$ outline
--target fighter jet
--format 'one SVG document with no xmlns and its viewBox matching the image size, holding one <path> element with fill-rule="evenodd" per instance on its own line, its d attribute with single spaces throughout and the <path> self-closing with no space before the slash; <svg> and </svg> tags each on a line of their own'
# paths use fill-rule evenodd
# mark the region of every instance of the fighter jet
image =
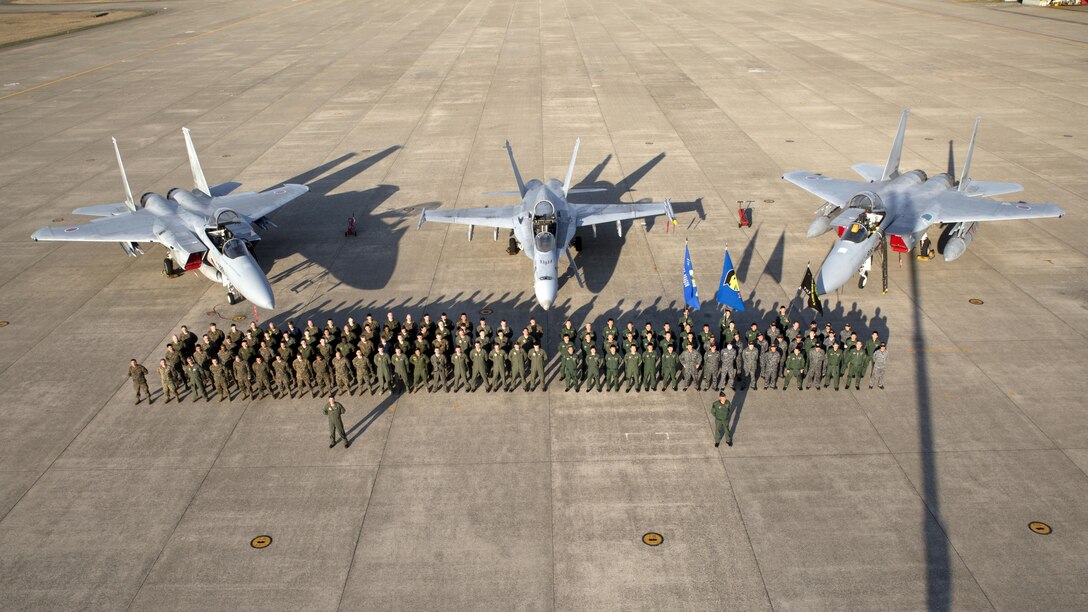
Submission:
<svg viewBox="0 0 1088 612">
<path fill-rule="evenodd" d="M 209 187 L 201 167 L 188 128 L 182 128 L 195 187 L 191 190 L 171 188 L 165 196 L 150 192 L 143 194 L 137 204 L 134 200 L 116 139 L 113 144 L 125 193 L 125 202 L 89 206 L 74 210 L 73 214 L 100 217 L 84 224 L 58 228 L 48 227 L 40 229 L 32 235 L 32 240 L 119 242 L 123 251 L 132 257 L 143 253 L 140 242 L 157 242 L 167 247 L 168 255 L 164 260 L 164 275 L 174 277 L 186 271 L 198 270 L 208 278 L 225 286 L 229 303 L 234 304 L 245 298 L 263 309 L 274 309 L 275 301 L 269 281 L 253 256 L 254 244 L 261 239 L 255 229 L 276 227 L 266 216 L 309 190 L 306 186 L 290 184 L 266 192 L 229 194 L 240 185 L 233 182 Z"/>
<path fill-rule="evenodd" d="M 673 222 L 674 216 L 670 201 L 630 204 L 577 204 L 568 201 L 568 196 L 583 193 L 607 191 L 599 188 L 570 188 L 580 143 L 578 138 L 563 182 L 556 179 L 523 181 L 508 140 L 505 145 L 518 188 L 518 192 L 489 192 L 490 195 L 521 196 L 521 204 L 501 207 L 448 210 L 424 210 L 421 214 L 417 229 L 426 221 L 469 225 L 468 234 L 471 240 L 474 226 L 479 225 L 494 228 L 495 241 L 501 227 L 512 231 L 510 254 L 520 250 L 533 261 L 534 291 L 538 302 L 546 311 L 555 301 L 557 293 L 558 262 L 560 251 L 565 254 L 579 284 L 584 285 L 570 251 L 570 245 L 580 250 L 582 241 L 574 236 L 577 228 L 615 221 L 618 234 L 622 237 L 622 220 L 665 215 Z"/>
<path fill-rule="evenodd" d="M 951 262 L 963 254 L 975 236 L 979 222 L 1039 218 L 1062 217 L 1065 212 L 1056 205 L 998 201 L 982 198 L 1023 191 L 1023 186 L 1013 183 L 981 181 L 968 178 L 980 119 L 976 120 L 961 175 L 956 179 L 951 141 L 947 172 L 930 177 L 923 170 L 898 171 L 909 112 L 908 108 L 903 113 L 889 157 L 883 168 L 873 164 L 857 164 L 851 167 L 869 182 L 834 179 L 818 173 L 799 171 L 784 174 L 784 179 L 827 201 L 814 212 L 818 215 L 807 230 L 808 237 L 817 237 L 837 227 L 839 238 L 823 262 L 816 283 L 820 295 L 838 289 L 855 274 L 860 274 L 859 287 L 864 287 L 872 264 L 872 254 L 879 246 L 885 254 L 889 243 L 892 250 L 901 253 L 910 252 L 918 243 L 924 259 L 933 255 L 927 231 L 934 224 L 944 224 L 943 258 Z"/>
</svg>

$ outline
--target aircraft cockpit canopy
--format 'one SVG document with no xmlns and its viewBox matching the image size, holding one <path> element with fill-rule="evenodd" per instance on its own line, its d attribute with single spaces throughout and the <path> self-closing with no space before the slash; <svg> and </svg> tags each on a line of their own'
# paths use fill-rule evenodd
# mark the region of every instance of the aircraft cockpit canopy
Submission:
<svg viewBox="0 0 1088 612">
<path fill-rule="evenodd" d="M 230 209 L 223 208 L 216 211 L 213 224 L 217 227 L 222 227 L 231 224 L 243 222 L 243 218 L 236 212 Z"/>
<path fill-rule="evenodd" d="M 546 233 L 551 235 L 551 240 L 554 246 L 555 236 L 557 229 L 557 217 L 554 204 L 547 200 L 541 200 L 534 205 L 533 214 L 533 231 L 534 237 Z"/>
<path fill-rule="evenodd" d="M 847 230 L 843 234 L 842 239 L 854 243 L 861 243 L 868 237 L 869 233 L 863 224 L 855 222 L 851 224 Z"/>
<path fill-rule="evenodd" d="M 855 195 L 848 201 L 847 208 L 858 208 L 863 209 L 869 212 L 883 211 L 884 207 L 881 198 L 876 194 L 869 191 L 865 191 Z"/>
<path fill-rule="evenodd" d="M 226 241 L 223 245 L 222 251 L 225 256 L 231 259 L 235 259 L 248 254 L 248 250 L 242 240 L 235 238 L 233 238 Z"/>
<path fill-rule="evenodd" d="M 535 250 L 539 253 L 550 253 L 554 251 L 556 243 L 555 235 L 549 232 L 545 231 L 537 234 L 534 239 Z"/>
</svg>

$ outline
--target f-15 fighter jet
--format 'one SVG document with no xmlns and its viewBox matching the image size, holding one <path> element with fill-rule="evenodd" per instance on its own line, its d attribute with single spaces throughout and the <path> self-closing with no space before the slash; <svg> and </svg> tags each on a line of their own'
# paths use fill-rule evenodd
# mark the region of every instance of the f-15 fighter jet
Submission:
<svg viewBox="0 0 1088 612">
<path fill-rule="evenodd" d="M 1039 218 L 1062 217 L 1065 212 L 1056 205 L 998 201 L 982 198 L 1022 191 L 1023 186 L 1013 183 L 979 181 L 968 178 L 980 119 L 976 121 L 961 174 L 957 180 L 950 144 L 948 172 L 929 177 L 922 169 L 900 173 L 899 166 L 909 109 L 903 111 L 897 135 L 887 162 L 883 168 L 872 164 L 856 164 L 852 168 L 869 183 L 829 178 L 817 173 L 798 171 L 785 174 L 784 179 L 826 200 L 807 232 L 808 237 L 817 237 L 836 227 L 840 237 L 822 264 L 816 283 L 820 295 L 838 289 L 855 274 L 860 274 L 859 287 L 864 287 L 872 262 L 872 253 L 879 247 L 905 253 L 919 243 L 924 253 L 931 252 L 927 230 L 937 222 L 945 225 L 943 257 L 949 262 L 962 255 L 975 236 L 979 222 Z"/>
<path fill-rule="evenodd" d="M 665 215 L 673 222 L 674 216 L 670 201 L 630 204 L 579 204 L 568 202 L 568 195 L 606 190 L 589 188 L 570 188 L 581 139 L 576 144 L 563 182 L 556 179 L 523 181 L 508 140 L 505 144 L 518 188 L 518 192 L 493 192 L 492 195 L 521 196 L 521 204 L 503 207 L 448 210 L 423 210 L 417 228 L 427 221 L 468 225 L 471 240 L 473 227 L 479 225 L 493 228 L 496 241 L 500 227 L 512 230 L 512 244 L 533 261 L 534 291 L 538 303 L 546 310 L 554 303 L 557 294 L 558 260 L 560 252 L 564 253 L 580 285 L 583 281 L 568 247 L 580 248 L 580 241 L 575 236 L 576 228 L 614 222 L 622 237 L 622 220 Z"/>
<path fill-rule="evenodd" d="M 231 182 L 209 187 L 201 167 L 188 128 L 182 128 L 195 187 L 191 190 L 171 188 L 165 196 L 150 192 L 143 194 L 138 203 L 134 201 L 116 140 L 113 143 L 125 193 L 125 202 L 89 206 L 74 210 L 73 214 L 100 217 L 85 224 L 58 228 L 44 227 L 32 235 L 32 240 L 119 242 L 123 251 L 132 256 L 143 253 L 139 242 L 156 242 L 164 245 L 169 252 L 164 261 L 164 274 L 172 277 L 185 271 L 198 270 L 208 278 L 225 286 L 228 300 L 232 305 L 244 298 L 263 309 L 273 309 L 275 304 L 269 281 L 253 256 L 254 244 L 261 239 L 255 229 L 276 227 L 266 216 L 309 190 L 305 185 L 288 184 L 267 192 L 230 194 L 240 184 Z"/>
</svg>

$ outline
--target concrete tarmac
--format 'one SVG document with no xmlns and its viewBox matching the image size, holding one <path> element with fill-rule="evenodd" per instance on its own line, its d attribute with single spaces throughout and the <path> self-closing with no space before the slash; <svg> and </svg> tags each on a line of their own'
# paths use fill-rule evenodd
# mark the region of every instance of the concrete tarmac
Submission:
<svg viewBox="0 0 1088 612">
<path fill-rule="evenodd" d="M 711 1 L 459 0 L 384 3 L 367 0 L 179 0 L 156 6 L 155 16 L 0 51 L 0 317 L 0 467 L 0 609 L 164 609 L 535 609 L 1082 609 L 1088 606 L 1087 248 L 1088 148 L 1088 34 L 1084 13 L 942 0 L 768 3 Z M 259 191 L 287 181 L 309 184 L 309 194 L 277 212 L 257 251 L 277 293 L 277 311 L 257 313 L 261 322 L 413 314 L 505 318 L 518 330 L 533 315 L 546 325 L 552 354 L 561 322 L 676 322 L 682 302 L 680 274 L 687 239 L 705 306 L 696 319 L 716 325 L 713 289 L 728 245 L 747 301 L 739 321 L 766 326 L 781 303 L 806 322 L 815 315 L 794 298 L 807 262 L 819 265 L 832 238 L 804 238 L 818 201 L 778 178 L 800 168 L 849 179 L 852 162 L 883 163 L 904 107 L 912 109 L 902 168 L 942 172 L 951 138 L 961 164 L 973 119 L 983 117 L 972 176 L 1024 184 L 1023 200 L 1060 203 L 1065 219 L 985 224 L 965 256 L 954 262 L 891 259 L 889 293 L 852 286 L 826 298 L 827 320 L 887 337 L 891 354 L 887 390 L 738 391 L 734 447 L 713 448 L 710 392 L 578 393 L 447 394 L 343 398 L 352 447 L 329 449 L 320 399 L 134 404 L 126 363 L 133 356 L 152 369 L 181 323 L 195 330 L 254 320 L 250 304 L 227 305 L 223 289 L 191 274 L 165 280 L 158 245 L 134 260 L 108 244 L 32 243 L 28 236 L 40 226 L 76 223 L 72 208 L 123 199 L 109 138 L 117 136 L 136 193 L 191 186 L 180 127 L 190 127 L 209 179 Z M 558 304 L 546 313 L 533 303 L 530 261 L 507 255 L 488 230 L 430 224 L 414 229 L 421 207 L 458 208 L 511 203 L 480 192 L 515 188 L 502 142 L 509 137 L 526 178 L 562 176 L 576 137 L 583 140 L 575 177 L 624 202 L 672 197 L 680 216 L 674 229 L 659 220 L 583 232 L 583 289 L 563 264 Z M 737 201 L 753 201 L 754 227 L 737 228 Z M 342 234 L 352 213 L 359 219 L 359 237 Z M 1031 520 L 1051 525 L 1050 536 L 1029 531 Z M 641 543 L 647 531 L 663 535 L 660 547 Z M 267 549 L 250 548 L 257 535 L 273 537 Z"/>
</svg>

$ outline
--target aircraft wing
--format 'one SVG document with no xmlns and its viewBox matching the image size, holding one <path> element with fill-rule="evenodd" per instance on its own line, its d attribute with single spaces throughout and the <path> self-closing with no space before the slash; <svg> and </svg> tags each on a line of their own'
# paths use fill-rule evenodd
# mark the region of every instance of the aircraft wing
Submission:
<svg viewBox="0 0 1088 612">
<path fill-rule="evenodd" d="M 214 197 L 212 201 L 212 208 L 228 208 L 251 219 L 256 220 L 266 216 L 286 204 L 309 191 L 307 186 L 294 184 L 285 184 L 279 188 L 259 193 L 252 192 Z"/>
<path fill-rule="evenodd" d="M 99 218 L 86 224 L 62 227 L 46 227 L 38 230 L 31 236 L 34 241 L 80 241 L 103 242 L 160 242 L 154 230 L 158 218 L 150 212 L 140 210 L 126 214 Z"/>
<path fill-rule="evenodd" d="M 1032 204 L 1021 202 L 1008 202 L 971 198 L 959 192 L 947 191 L 937 196 L 934 217 L 932 223 L 948 223 L 1009 220 L 1060 217 L 1064 216 L 1064 210 L 1053 204 Z"/>
<path fill-rule="evenodd" d="M 418 225 L 420 226 L 426 221 L 498 228 L 514 228 L 517 217 L 523 214 L 523 207 L 518 205 L 500 207 L 440 210 L 424 210 L 421 214 Z"/>
<path fill-rule="evenodd" d="M 674 217 L 670 201 L 663 202 L 624 204 L 620 203 L 612 204 L 569 204 L 577 216 L 577 227 L 584 227 L 609 222 L 664 215 L 666 215 L 671 221 Z"/>
<path fill-rule="evenodd" d="M 864 190 L 872 188 L 867 183 L 831 178 L 818 173 L 814 173 L 803 171 L 795 171 L 783 175 L 784 179 L 819 197 L 840 207 L 844 205 L 851 197 Z"/>
</svg>

